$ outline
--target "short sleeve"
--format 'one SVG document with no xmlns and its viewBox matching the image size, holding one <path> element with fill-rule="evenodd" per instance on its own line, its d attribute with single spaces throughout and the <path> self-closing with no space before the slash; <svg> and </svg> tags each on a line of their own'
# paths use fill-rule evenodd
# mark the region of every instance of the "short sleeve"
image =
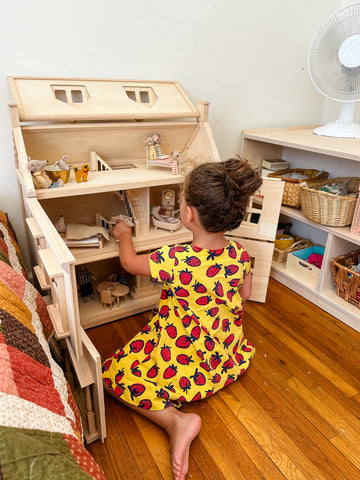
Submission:
<svg viewBox="0 0 360 480">
<path fill-rule="evenodd" d="M 149 257 L 151 274 L 153 282 L 163 282 L 172 283 L 174 279 L 175 248 L 175 247 L 165 246 L 151 253 Z"/>
<path fill-rule="evenodd" d="M 247 251 L 242 245 L 237 242 L 236 243 L 237 247 L 239 250 L 239 262 L 243 267 L 243 273 L 244 277 L 250 273 L 251 267 L 251 259 Z"/>
</svg>

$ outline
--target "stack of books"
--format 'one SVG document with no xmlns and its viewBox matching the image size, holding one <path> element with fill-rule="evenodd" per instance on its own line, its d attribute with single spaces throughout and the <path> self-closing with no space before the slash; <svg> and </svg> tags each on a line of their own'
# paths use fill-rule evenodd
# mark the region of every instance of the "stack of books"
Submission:
<svg viewBox="0 0 360 480">
<path fill-rule="evenodd" d="M 266 177 L 271 173 L 289 168 L 289 164 L 287 161 L 279 159 L 264 159 L 262 162 L 262 166 L 261 173 L 262 177 Z"/>
</svg>

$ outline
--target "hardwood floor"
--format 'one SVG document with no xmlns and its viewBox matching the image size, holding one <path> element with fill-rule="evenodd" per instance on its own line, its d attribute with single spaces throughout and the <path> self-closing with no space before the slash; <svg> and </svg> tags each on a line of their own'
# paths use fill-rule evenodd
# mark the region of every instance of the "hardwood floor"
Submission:
<svg viewBox="0 0 360 480">
<path fill-rule="evenodd" d="M 271 278 L 266 305 L 248 301 L 244 321 L 245 336 L 256 345 L 257 352 L 247 372 L 240 379 L 209 399 L 184 406 L 182 411 L 198 413 L 202 419 L 202 430 L 192 445 L 188 479 L 195 480 L 296 480 L 360 480 L 360 334 L 275 281 Z M 105 394 L 107 437 L 104 444 L 97 442 L 89 445 L 88 449 L 106 473 L 108 480 L 168 480 L 172 479 L 167 436 L 161 429 Z M 147 322 L 147 314 L 141 314 L 86 331 L 104 359 L 112 354 L 115 349 L 130 339 Z"/>
</svg>

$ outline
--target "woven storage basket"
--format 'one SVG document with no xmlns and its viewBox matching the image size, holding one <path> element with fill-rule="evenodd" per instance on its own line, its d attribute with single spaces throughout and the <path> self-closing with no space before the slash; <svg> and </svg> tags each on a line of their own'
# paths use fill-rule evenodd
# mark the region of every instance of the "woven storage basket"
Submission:
<svg viewBox="0 0 360 480">
<path fill-rule="evenodd" d="M 360 250 L 358 250 L 330 260 L 334 283 L 335 283 L 338 296 L 344 299 L 348 302 L 360 308 L 360 273 L 353 271 L 349 265 L 353 264 L 357 265 L 360 261 Z"/>
<path fill-rule="evenodd" d="M 300 237 L 295 237 L 295 242 L 289 247 L 285 249 L 279 249 L 275 247 L 274 246 L 273 260 L 277 262 L 282 263 L 286 261 L 288 254 L 298 250 L 307 248 L 313 246 L 313 244 L 310 240 L 304 239 Z"/>
<path fill-rule="evenodd" d="M 307 187 L 302 186 L 300 189 L 301 207 L 305 217 L 316 223 L 328 226 L 343 227 L 351 224 L 356 206 L 357 196 L 341 196 L 318 190 L 323 186 L 329 183 L 333 183 L 339 185 L 347 185 L 349 193 L 357 193 L 360 182 L 360 177 L 340 177 L 313 183 Z"/>
<path fill-rule="evenodd" d="M 281 178 L 285 183 L 282 201 L 282 204 L 298 208 L 300 207 L 300 184 L 305 181 L 309 184 L 315 181 L 319 181 L 328 178 L 328 172 L 310 169 L 285 169 L 269 174 L 268 177 L 277 178 Z M 288 178 L 283 175 L 296 174 L 306 177 L 302 179 Z"/>
</svg>

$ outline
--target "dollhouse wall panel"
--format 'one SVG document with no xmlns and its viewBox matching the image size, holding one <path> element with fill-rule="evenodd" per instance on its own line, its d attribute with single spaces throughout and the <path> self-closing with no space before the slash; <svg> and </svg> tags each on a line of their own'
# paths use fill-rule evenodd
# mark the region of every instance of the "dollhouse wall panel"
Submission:
<svg viewBox="0 0 360 480">
<path fill-rule="evenodd" d="M 113 192 L 107 192 L 103 193 L 84 195 L 80 195 L 68 198 L 69 197 L 41 200 L 40 202 L 49 217 L 53 223 L 58 219 L 60 215 L 63 215 L 66 223 L 74 223 L 95 224 L 95 216 L 98 213 L 108 219 L 112 216 L 119 215 L 121 208 L 121 203 L 116 197 Z"/>
<path fill-rule="evenodd" d="M 276 233 L 284 186 L 284 182 L 279 179 L 263 178 L 261 187 L 250 202 L 248 210 L 248 215 L 237 229 L 232 230 L 229 234 L 234 236 L 238 236 L 267 241 L 274 241 Z M 254 220 L 252 214 L 257 217 Z"/>
<path fill-rule="evenodd" d="M 23 127 L 23 134 L 27 155 L 34 159 L 47 160 L 52 164 L 66 154 L 69 158 L 68 164 L 76 165 L 90 162 L 90 152 L 95 151 L 110 167 L 115 168 L 119 165 L 133 162 L 137 165 L 146 165 L 146 152 L 143 138 L 156 133 L 160 135 L 161 149 L 164 154 L 168 154 L 173 150 L 184 151 L 190 139 L 197 128 L 198 124 L 194 122 L 180 122 L 164 125 L 144 123 L 119 124 L 113 125 L 99 124 L 51 126 L 45 127 Z"/>
<path fill-rule="evenodd" d="M 66 319 L 67 325 L 63 325 L 63 329 L 70 332 L 72 347 L 77 357 L 81 355 L 80 328 L 80 321 L 77 306 L 77 298 L 74 298 L 73 292 L 76 291 L 75 269 L 74 267 L 75 259 L 58 234 L 55 228 L 36 198 L 30 198 L 25 201 L 26 217 L 34 217 L 43 232 L 46 244 L 44 246 L 52 252 L 51 257 L 47 263 L 44 255 L 42 265 L 46 272 L 46 276 L 51 280 L 54 271 L 61 271 L 62 280 L 64 287 L 63 291 L 66 297 L 59 300 L 58 304 L 64 311 L 60 310 L 58 313 L 60 319 Z"/>
<path fill-rule="evenodd" d="M 274 243 L 271 243 L 253 240 L 246 238 L 236 238 L 239 242 L 242 245 L 246 248 L 252 260 L 252 293 L 250 297 L 251 301 L 265 302 L 271 267 L 272 258 L 274 247 Z"/>
<path fill-rule="evenodd" d="M 191 168 L 197 165 L 197 164 L 212 161 L 219 161 L 221 160 L 214 141 L 212 134 L 210 130 L 204 122 L 200 122 L 198 128 L 190 139 L 188 143 L 185 148 L 185 168 Z"/>
</svg>

